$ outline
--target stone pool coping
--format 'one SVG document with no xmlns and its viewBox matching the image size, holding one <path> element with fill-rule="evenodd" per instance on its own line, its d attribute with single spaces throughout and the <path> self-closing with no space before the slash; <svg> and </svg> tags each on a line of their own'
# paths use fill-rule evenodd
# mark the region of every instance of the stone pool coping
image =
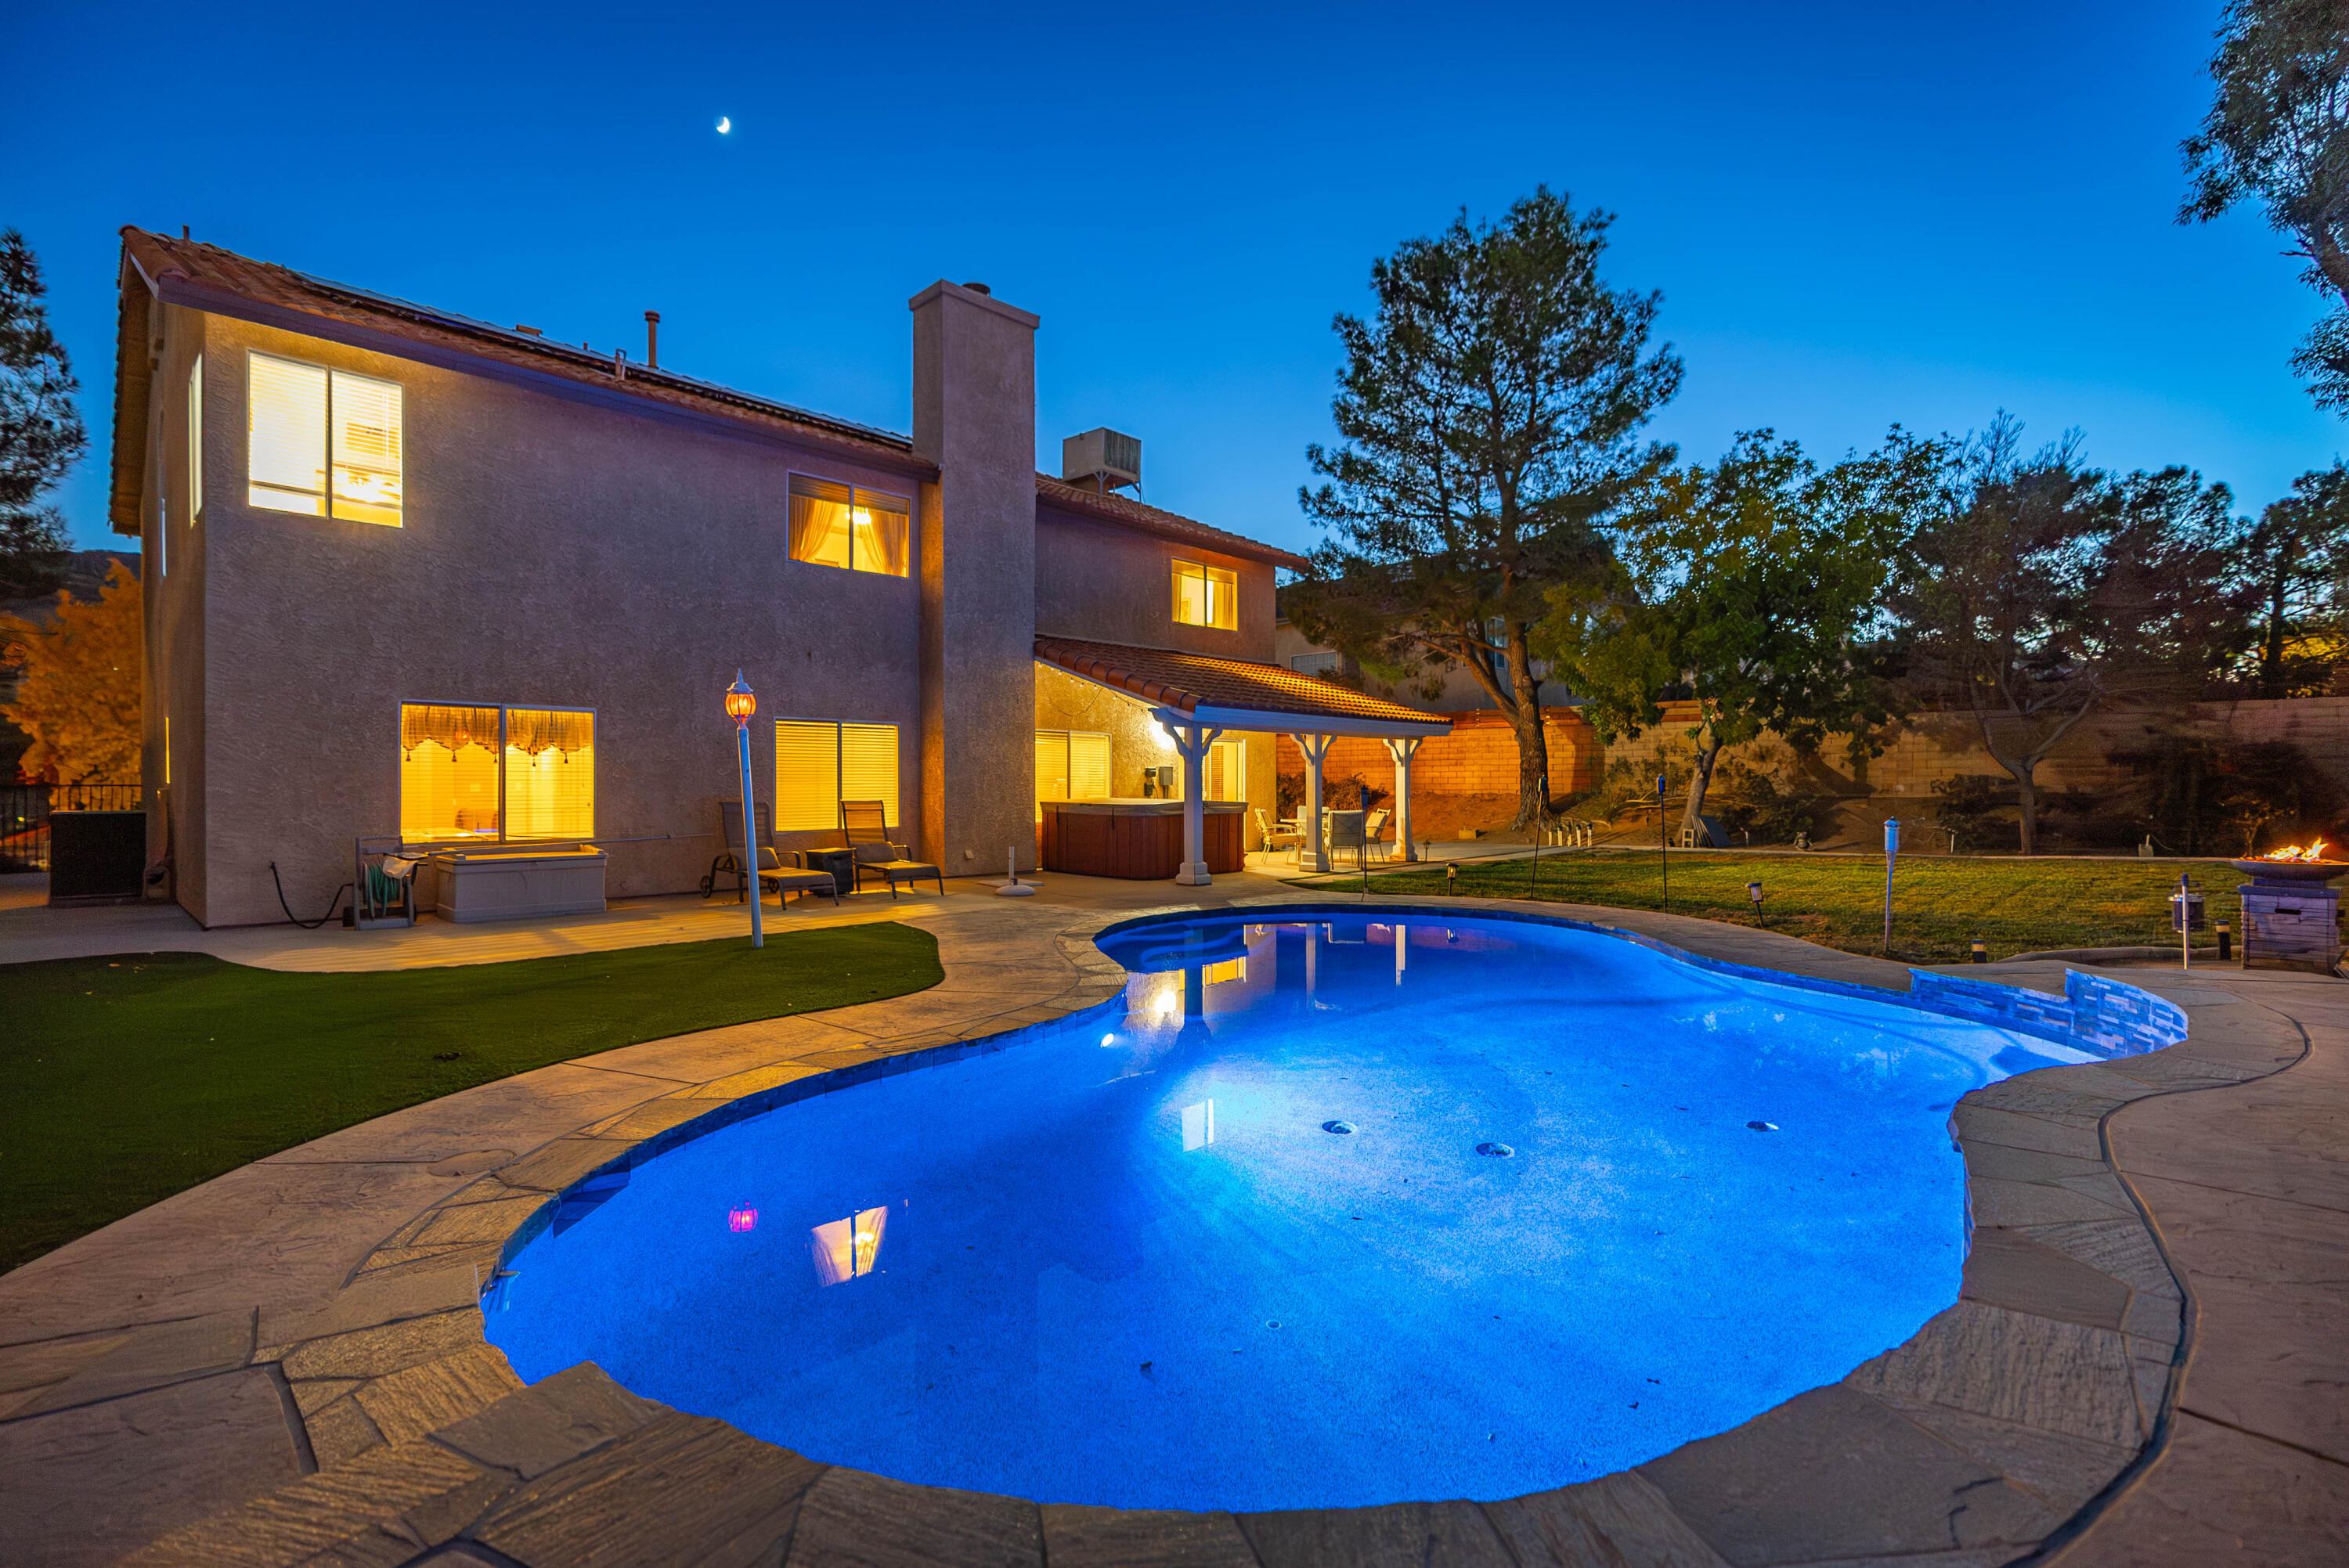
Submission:
<svg viewBox="0 0 2349 1568">
<path fill-rule="evenodd" d="M 808 1460 L 724 1425 L 641 1401 L 586 1366 L 523 1387 L 482 1336 L 475 1288 L 579 1181 L 618 1161 L 649 1157 L 708 1117 L 732 1120 L 792 1094 L 985 1047 L 978 1037 L 1114 1006 L 1125 976 L 1091 941 L 1122 915 L 1071 920 L 1050 936 L 1072 981 L 1056 997 L 953 1031 L 954 1017 L 853 1052 L 814 1049 L 675 1089 L 502 1160 L 392 1231 L 329 1301 L 300 1321 L 165 1325 L 188 1345 L 133 1345 L 139 1356 L 264 1368 L 292 1411 L 316 1471 L 156 1541 L 133 1562 L 408 1562 L 452 1541 L 518 1562 L 862 1561 L 1336 1563 L 1400 1555 L 1500 1563 L 1998 1563 L 2062 1541 L 2164 1435 L 2184 1339 L 2184 1295 L 2106 1138 L 2106 1119 L 2134 1099 L 2253 1078 L 2298 1059 L 2277 1040 L 2188 1047 L 2030 1074 L 1969 1095 L 1952 1116 L 1977 1231 L 1960 1301 L 1900 1347 L 1743 1425 L 1614 1476 L 1501 1503 L 1439 1502 L 1256 1515 L 1146 1513 L 1056 1506 L 909 1485 Z M 60 1346 L 57 1380 L 33 1388 L 37 1408 L 72 1408 L 127 1376 L 120 1337 Z M 1549 906 L 1382 899 L 1371 910 L 1429 909 L 1573 924 Z M 1896 980 L 1889 966 L 1809 948 L 1808 967 Z M 1273 918 L 1338 907 L 1325 896 L 1232 905 Z M 1722 946 L 1753 956 L 1754 933 L 1716 926 Z"/>
</svg>

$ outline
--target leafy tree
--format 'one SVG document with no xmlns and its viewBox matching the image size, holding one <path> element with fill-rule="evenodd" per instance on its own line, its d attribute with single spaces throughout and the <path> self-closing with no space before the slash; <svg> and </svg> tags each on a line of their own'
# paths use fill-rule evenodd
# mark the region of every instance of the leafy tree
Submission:
<svg viewBox="0 0 2349 1568">
<path fill-rule="evenodd" d="M 2192 187 L 2178 215 L 2181 223 L 2213 221 L 2243 201 L 2259 201 L 2272 229 L 2292 236 L 2308 265 L 2303 280 L 2337 302 L 2293 357 L 2294 367 L 2309 378 L 2319 406 L 2349 411 L 2349 6 L 2337 0 L 2230 0 L 2221 15 L 2218 48 L 2208 67 L 2218 90 L 2201 128 L 2182 148 Z"/>
<path fill-rule="evenodd" d="M 2229 490 L 2179 468 L 2117 480 L 2082 467 L 2076 433 L 2027 459 L 2020 454 L 2020 426 L 2002 414 L 1965 450 L 1943 513 L 1912 534 L 1889 604 L 1907 647 L 1906 695 L 1915 704 L 1970 717 L 1986 751 L 2015 780 L 2023 853 L 2037 852 L 2042 793 L 2034 770 L 2090 713 L 2116 704 L 2158 705 L 2195 696 L 2249 642 L 2243 594 L 2226 588 L 2236 530 Z"/>
<path fill-rule="evenodd" d="M 0 230 L 0 599 L 34 597 L 55 589 L 61 581 L 68 542 L 59 512 L 39 500 L 71 468 L 87 448 L 87 436 L 72 396 L 79 388 L 66 352 L 47 325 L 39 265 L 19 232 Z"/>
<path fill-rule="evenodd" d="M 1666 473 L 1613 529 L 1619 568 L 1611 583 L 1573 582 L 1555 589 L 1537 643 L 1563 679 L 1588 700 L 1582 712 L 1607 742 L 1661 721 L 1665 698 L 1692 697 L 1698 705 L 1682 827 L 1696 830 L 1721 751 L 1773 732 L 1806 754 L 1835 731 L 1865 738 L 1889 717 L 1876 635 L 1891 561 L 1939 491 L 1951 445 L 1895 429 L 1878 449 L 1822 469 L 1767 429 L 1743 433 L 1720 462 Z"/>
<path fill-rule="evenodd" d="M 1344 446 L 1308 449 L 1322 485 L 1300 489 L 1302 508 L 1328 534 L 1309 574 L 1288 591 L 1288 611 L 1300 628 L 1391 683 L 1433 686 L 1451 666 L 1465 667 L 1513 727 L 1519 755 L 1519 824 L 1541 811 L 1548 768 L 1537 674 L 1527 637 L 1548 589 L 1604 562 L 1599 519 L 1671 458 L 1668 448 L 1638 449 L 1634 434 L 1678 388 L 1682 368 L 1668 346 L 1648 347 L 1661 296 L 1608 288 L 1599 273 L 1609 214 L 1577 211 L 1545 187 L 1513 205 L 1503 222 L 1471 227 L 1464 213 L 1437 237 L 1411 240 L 1371 269 L 1377 307 L 1370 321 L 1341 314 L 1334 322 L 1347 357 L 1332 414 Z"/>
<path fill-rule="evenodd" d="M 143 626 L 140 583 L 129 569 L 117 561 L 96 603 L 81 603 L 60 592 L 54 622 L 41 626 L 16 616 L 0 617 L 0 635 L 22 645 L 24 671 L 16 699 L 0 711 L 34 738 L 19 766 L 26 775 L 63 782 L 136 780 L 140 768 Z"/>
<path fill-rule="evenodd" d="M 2292 495 L 2269 504 L 2243 543 L 2241 575 L 2258 598 L 2260 623 L 2257 693 L 2265 699 L 2321 694 L 2329 687 L 2334 665 L 2344 662 L 2344 580 L 2349 580 L 2349 469 L 2337 460 L 2331 469 L 2312 470 L 2294 480 Z"/>
</svg>

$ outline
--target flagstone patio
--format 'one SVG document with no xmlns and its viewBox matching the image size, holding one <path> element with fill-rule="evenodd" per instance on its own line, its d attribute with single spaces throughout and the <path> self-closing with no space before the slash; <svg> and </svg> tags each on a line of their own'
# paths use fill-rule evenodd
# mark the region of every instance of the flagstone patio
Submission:
<svg viewBox="0 0 2349 1568">
<path fill-rule="evenodd" d="M 2349 1200 L 2349 985 L 2330 978 L 2238 971 L 2116 971 L 2186 1009 L 2190 1038 L 2155 1055 L 2030 1074 L 1970 1095 L 1953 1116 L 1977 1227 L 1961 1299 L 1906 1345 L 1739 1428 L 1603 1480 L 1523 1499 L 1240 1516 L 1070 1508 L 911 1486 L 813 1460 L 634 1396 L 584 1365 L 525 1388 L 481 1336 L 478 1284 L 554 1195 L 595 1170 L 781 1099 L 907 1067 L 1112 1002 L 1123 974 L 1091 944 L 1093 932 L 1165 896 L 1163 886 L 1049 878 L 1043 895 L 1013 902 L 973 882 L 922 901 L 865 898 L 770 923 L 771 942 L 804 922 L 900 917 L 937 935 L 945 984 L 900 999 L 651 1042 L 520 1076 L 360 1125 L 220 1177 L 0 1278 L 0 1559 L 36 1563 L 872 1563 L 1700 1564 L 2333 1563 L 2349 1556 L 2349 1289 L 2338 1263 Z M 150 911 L 0 911 L 0 956 L 187 945 L 284 968 L 456 962 L 725 934 L 740 908 L 649 900 L 604 917 L 532 927 L 202 934 Z M 1606 922 L 1713 957 L 1898 990 L 1906 971 L 1749 928 L 1547 903 L 1529 910 Z M 1199 892 L 1202 904 L 1296 901 L 1265 878 L 1232 877 Z M 2060 990 L 2060 965 L 1971 967 L 1968 976 Z"/>
</svg>

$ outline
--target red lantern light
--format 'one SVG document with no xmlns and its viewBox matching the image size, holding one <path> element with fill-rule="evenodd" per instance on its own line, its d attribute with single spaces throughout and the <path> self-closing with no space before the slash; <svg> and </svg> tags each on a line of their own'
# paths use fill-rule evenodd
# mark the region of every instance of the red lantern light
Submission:
<svg viewBox="0 0 2349 1568">
<path fill-rule="evenodd" d="M 756 701 L 754 694 L 739 669 L 737 679 L 728 690 L 724 698 L 725 710 L 737 723 L 739 727 L 746 725 L 756 710 Z"/>
</svg>

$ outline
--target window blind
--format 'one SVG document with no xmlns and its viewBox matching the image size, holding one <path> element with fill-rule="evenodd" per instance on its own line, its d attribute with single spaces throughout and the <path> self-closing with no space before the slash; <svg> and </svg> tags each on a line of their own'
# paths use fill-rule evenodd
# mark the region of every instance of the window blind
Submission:
<svg viewBox="0 0 2349 1568">
<path fill-rule="evenodd" d="M 395 526 L 401 524 L 402 490 L 402 389 L 396 384 L 336 370 L 331 374 L 330 404 L 332 432 L 332 511 L 335 517 Z"/>
<path fill-rule="evenodd" d="M 1070 737 L 1068 779 L 1070 799 L 1096 799 L 1108 798 L 1111 792 L 1111 743 L 1107 734 L 1072 732 Z"/>
<path fill-rule="evenodd" d="M 1043 800 L 1067 799 L 1070 781 L 1070 738 L 1066 731 L 1038 731 L 1035 736 L 1034 768 L 1038 820 L 1041 820 L 1040 804 Z"/>
<path fill-rule="evenodd" d="M 249 500 L 255 507 L 326 516 L 327 374 L 324 369 L 254 352 L 248 357 Z"/>
<path fill-rule="evenodd" d="M 841 725 L 841 799 L 849 800 L 877 799 L 884 801 L 885 820 L 892 825 L 899 824 L 897 731 L 895 726 L 846 724 Z"/>
<path fill-rule="evenodd" d="M 775 830 L 829 830 L 840 828 L 838 725 L 781 720 L 776 723 Z"/>
</svg>

